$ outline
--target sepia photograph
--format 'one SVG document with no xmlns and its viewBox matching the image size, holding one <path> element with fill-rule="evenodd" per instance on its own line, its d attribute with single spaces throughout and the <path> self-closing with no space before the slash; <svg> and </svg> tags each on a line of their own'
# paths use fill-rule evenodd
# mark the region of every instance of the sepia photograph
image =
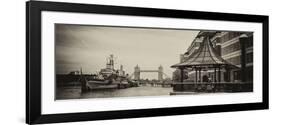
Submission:
<svg viewBox="0 0 281 125">
<path fill-rule="evenodd" d="M 28 1 L 26 5 L 26 94 L 26 124 L 36 124 L 118 119 L 194 114 L 257 110 L 269 109 L 269 15 L 261 15 L 221 12 L 198 11 L 157 8 L 152 8 L 95 4 L 37 1 Z"/>
<path fill-rule="evenodd" d="M 193 96 L 201 94 L 234 93 L 249 92 L 253 92 L 253 32 L 229 31 L 218 31 L 210 29 L 206 30 L 161 28 L 143 27 L 133 27 L 111 26 L 91 25 L 65 24 L 55 23 L 55 100 L 77 99 L 100 98 L 128 97 L 161 96 L 175 96 L 180 95 Z"/>
</svg>

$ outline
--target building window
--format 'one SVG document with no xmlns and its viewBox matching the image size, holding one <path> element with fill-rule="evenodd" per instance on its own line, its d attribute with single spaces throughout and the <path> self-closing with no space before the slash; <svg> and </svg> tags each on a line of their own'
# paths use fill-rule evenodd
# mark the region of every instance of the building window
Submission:
<svg viewBox="0 0 281 125">
<path fill-rule="evenodd" d="M 253 36 L 249 37 L 247 43 L 246 41 L 245 46 L 246 48 L 253 47 Z"/>
<path fill-rule="evenodd" d="M 225 55 L 230 53 L 233 52 L 240 50 L 240 43 L 238 42 L 235 43 L 230 45 L 223 48 L 222 49 L 222 55 Z"/>
<path fill-rule="evenodd" d="M 223 74 L 224 78 L 225 83 L 226 82 L 230 82 L 230 77 L 229 72 L 224 72 L 224 76 Z"/>
<path fill-rule="evenodd" d="M 230 58 L 225 61 L 227 61 L 232 64 L 237 65 L 239 65 L 241 62 L 241 56 L 235 56 L 237 57 Z"/>
<path fill-rule="evenodd" d="M 227 32 L 224 36 L 223 34 L 221 41 L 222 43 L 230 40 L 236 37 L 241 35 L 241 33 L 239 32 Z"/>
<path fill-rule="evenodd" d="M 233 76 L 234 80 L 240 80 L 240 71 L 235 71 L 233 72 L 234 78 Z"/>
<path fill-rule="evenodd" d="M 221 38 L 219 37 L 217 37 L 215 41 L 217 42 L 215 43 L 221 43 Z"/>
<path fill-rule="evenodd" d="M 253 53 L 250 53 L 246 54 L 246 63 L 252 63 L 253 61 Z"/>
</svg>

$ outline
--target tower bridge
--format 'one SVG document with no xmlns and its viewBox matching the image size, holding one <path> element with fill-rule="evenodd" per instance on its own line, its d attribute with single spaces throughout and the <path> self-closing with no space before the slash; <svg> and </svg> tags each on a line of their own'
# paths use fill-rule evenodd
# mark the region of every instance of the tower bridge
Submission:
<svg viewBox="0 0 281 125">
<path fill-rule="evenodd" d="M 137 65 L 134 69 L 134 73 L 133 73 L 135 81 L 136 80 L 140 80 L 140 74 L 144 72 L 153 72 L 158 73 L 158 79 L 159 81 L 163 81 L 163 77 L 165 74 L 163 71 L 163 67 L 160 65 L 157 70 L 141 70 L 139 66 Z"/>
</svg>

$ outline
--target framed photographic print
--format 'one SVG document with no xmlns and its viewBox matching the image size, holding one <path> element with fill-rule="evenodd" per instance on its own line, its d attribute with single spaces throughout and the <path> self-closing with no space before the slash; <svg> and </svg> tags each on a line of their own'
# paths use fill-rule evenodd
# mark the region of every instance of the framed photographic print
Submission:
<svg viewBox="0 0 281 125">
<path fill-rule="evenodd" d="M 84 4 L 53 2 L 28 1 L 26 5 L 26 46 L 26 68 L 26 123 L 31 124 L 80 121 L 159 116 L 219 112 L 268 109 L 268 23 L 268 16 L 209 12 L 127 7 Z"/>
</svg>

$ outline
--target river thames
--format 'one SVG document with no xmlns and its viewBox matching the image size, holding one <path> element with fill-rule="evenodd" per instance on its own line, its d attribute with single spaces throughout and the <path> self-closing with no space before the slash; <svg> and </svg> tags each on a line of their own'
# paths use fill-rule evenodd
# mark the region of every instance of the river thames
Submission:
<svg viewBox="0 0 281 125">
<path fill-rule="evenodd" d="M 56 94 L 56 98 L 57 100 L 68 99 L 77 99 L 96 98 L 102 98 L 121 97 L 126 97 L 145 96 L 157 96 L 170 95 L 170 92 L 174 92 L 173 91 L 172 87 L 151 86 L 144 86 L 134 87 L 123 89 L 119 89 L 103 90 L 99 90 L 82 93 L 81 92 L 81 87 L 79 86 L 72 86 L 68 87 L 61 87 L 57 88 Z"/>
</svg>

